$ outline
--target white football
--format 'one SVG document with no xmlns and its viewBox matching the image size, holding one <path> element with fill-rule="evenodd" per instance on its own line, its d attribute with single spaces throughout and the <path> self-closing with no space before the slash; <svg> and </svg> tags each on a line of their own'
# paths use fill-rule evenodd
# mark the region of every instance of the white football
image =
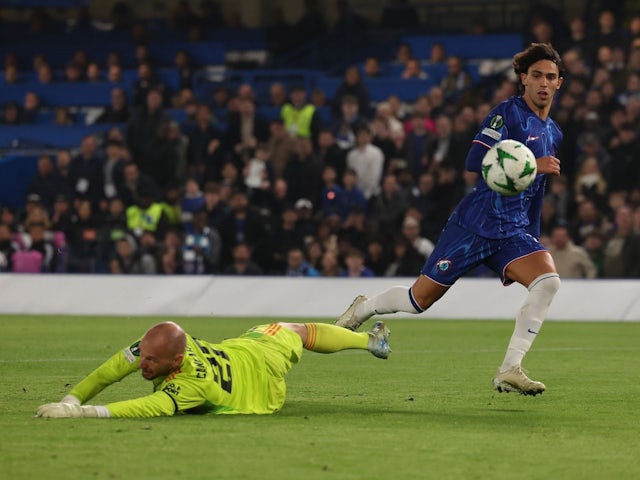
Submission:
<svg viewBox="0 0 640 480">
<path fill-rule="evenodd" d="M 534 154 L 527 146 L 520 142 L 512 139 L 506 139 L 496 143 L 485 155 L 482 162 L 482 175 L 489 188 L 498 193 L 510 196 L 519 194 L 532 184 L 537 174 L 537 163 Z"/>
</svg>

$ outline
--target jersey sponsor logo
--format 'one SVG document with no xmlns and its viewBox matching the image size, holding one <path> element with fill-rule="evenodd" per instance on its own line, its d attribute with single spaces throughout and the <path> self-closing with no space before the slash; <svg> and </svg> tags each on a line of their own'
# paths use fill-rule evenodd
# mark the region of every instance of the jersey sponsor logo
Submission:
<svg viewBox="0 0 640 480">
<path fill-rule="evenodd" d="M 441 272 L 445 272 L 449 270 L 450 269 L 452 265 L 452 261 L 448 259 L 440 259 L 437 263 L 436 265 L 437 269 L 441 271 Z"/>
<path fill-rule="evenodd" d="M 129 363 L 133 363 L 136 361 L 136 357 L 140 357 L 140 350 L 139 346 L 140 342 L 138 341 L 137 341 L 129 347 L 125 349 L 124 350 L 123 352 L 126 358 Z"/>
<path fill-rule="evenodd" d="M 504 124 L 504 119 L 501 115 L 497 114 L 490 119 L 489 125 L 492 129 L 497 130 L 501 128 Z"/>
<path fill-rule="evenodd" d="M 484 135 L 488 136 L 498 141 L 502 138 L 502 134 L 499 132 L 495 130 L 488 128 L 484 128 L 481 133 Z"/>
<path fill-rule="evenodd" d="M 176 383 L 170 382 L 161 390 L 173 396 L 178 396 L 180 393 L 180 386 L 175 384 Z"/>
</svg>

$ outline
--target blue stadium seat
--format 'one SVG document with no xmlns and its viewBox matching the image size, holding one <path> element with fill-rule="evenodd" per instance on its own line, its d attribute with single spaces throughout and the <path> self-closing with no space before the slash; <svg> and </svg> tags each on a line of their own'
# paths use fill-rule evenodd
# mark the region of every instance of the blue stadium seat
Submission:
<svg viewBox="0 0 640 480">
<path fill-rule="evenodd" d="M 498 34 L 470 35 L 452 34 L 450 35 L 430 35 L 408 36 L 403 37 L 402 41 L 408 43 L 411 47 L 415 58 L 422 59 L 428 59 L 431 47 L 435 42 L 444 45 L 447 55 L 454 55 L 465 59 L 480 58 L 509 58 L 522 49 L 523 43 L 523 37 L 519 34 Z"/>
<path fill-rule="evenodd" d="M 122 84 L 100 83 L 62 83 L 18 85 L 12 85 L 6 86 L 0 89 L 0 105 L 10 101 L 15 101 L 22 103 L 27 92 L 35 92 L 39 97 L 43 106 L 103 106 L 109 104 L 111 89 L 116 86 L 120 86 L 126 90 L 127 86 Z"/>
<path fill-rule="evenodd" d="M 75 148 L 79 146 L 83 137 L 88 135 L 106 132 L 113 127 L 124 128 L 123 124 L 95 124 L 91 125 L 77 125 L 67 126 L 45 125 L 35 125 L 3 126 L 0 130 L 0 148 L 10 149 L 29 148 Z"/>
</svg>

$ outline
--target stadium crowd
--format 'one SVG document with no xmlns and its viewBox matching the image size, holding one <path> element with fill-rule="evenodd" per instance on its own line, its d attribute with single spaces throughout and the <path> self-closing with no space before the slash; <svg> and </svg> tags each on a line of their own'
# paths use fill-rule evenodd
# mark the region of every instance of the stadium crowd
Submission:
<svg viewBox="0 0 640 480">
<path fill-rule="evenodd" d="M 84 138 L 78 148 L 41 156 L 22 211 L 3 206 L 0 215 L 0 270 L 87 273 L 276 275 L 303 276 L 415 276 L 430 253 L 452 208 L 478 179 L 463 168 L 466 154 L 481 121 L 492 107 L 518 92 L 518 80 L 508 73 L 490 82 L 474 82 L 460 58 L 449 56 L 441 44 L 427 52 L 416 52 L 399 44 L 396 58 L 371 58 L 346 69 L 342 83 L 335 92 L 307 91 L 305 87 L 273 82 L 267 98 L 260 98 L 249 83 L 234 90 L 218 87 L 211 98 L 196 98 L 193 92 L 193 68 L 183 51 L 176 56 L 175 67 L 180 73 L 180 90 L 170 91 L 153 75 L 154 63 L 142 43 L 136 47 L 138 76 L 130 99 L 122 89 L 113 88 L 111 101 L 94 121 L 126 125 Z M 557 18 L 532 17 L 525 42 L 551 42 L 561 53 L 566 68 L 564 84 L 552 114 L 563 130 L 562 176 L 549 178 L 542 216 L 542 241 L 550 249 L 562 277 L 640 278 L 640 15 L 632 16 L 623 26 L 611 11 L 602 11 L 592 31 L 581 17 L 562 24 Z M 363 78 L 389 74 L 380 66 L 401 65 L 398 83 L 404 78 L 423 78 L 422 64 L 439 63 L 447 70 L 441 82 L 408 104 L 393 95 L 384 101 L 372 102 Z M 86 58 L 79 49 L 56 81 L 77 82 L 107 81 L 122 68 L 116 55 L 107 60 Z M 3 106 L 1 124 L 28 123 L 43 108 L 34 93 L 21 105 L 10 103 Z M 5 83 L 17 82 L 25 68 L 7 54 L 4 66 Z M 32 68 L 40 82 L 52 81 L 53 73 L 45 57 L 35 56 Z M 54 122 L 61 125 L 76 121 L 69 109 L 56 108 Z M 279 117 L 267 119 L 258 114 L 261 105 L 280 109 Z M 184 110 L 184 121 L 176 122 L 167 112 L 167 108 Z M 319 108 L 329 108 L 330 118 L 320 116 Z M 494 275 L 480 269 L 475 275 Z"/>
</svg>

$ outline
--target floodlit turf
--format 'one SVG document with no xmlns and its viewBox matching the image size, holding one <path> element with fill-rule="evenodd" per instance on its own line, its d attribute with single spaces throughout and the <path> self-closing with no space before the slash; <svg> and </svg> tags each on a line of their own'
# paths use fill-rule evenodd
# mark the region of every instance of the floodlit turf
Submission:
<svg viewBox="0 0 640 480">
<path fill-rule="evenodd" d="M 491 376 L 501 360 L 513 325 L 509 322 L 390 320 L 392 355 L 386 362 L 358 350 L 329 355 L 307 353 L 288 376 L 288 401 L 281 413 L 267 416 L 183 416 L 172 418 L 126 420 L 77 419 L 49 420 L 32 417 L 38 404 L 59 400 L 71 386 L 118 349 L 129 344 L 158 319 L 140 318 L 16 317 L 0 316 L 0 422 L 0 476 L 7 479 L 309 479 L 640 479 L 640 324 L 548 322 L 525 362 L 533 378 L 545 382 L 549 391 L 535 398 L 493 392 L 490 387 Z M 188 319 L 179 321 L 190 333 L 211 340 L 234 336 L 262 319 Z M 98 395 L 95 404 L 148 394 L 150 384 L 136 374 Z"/>
</svg>

